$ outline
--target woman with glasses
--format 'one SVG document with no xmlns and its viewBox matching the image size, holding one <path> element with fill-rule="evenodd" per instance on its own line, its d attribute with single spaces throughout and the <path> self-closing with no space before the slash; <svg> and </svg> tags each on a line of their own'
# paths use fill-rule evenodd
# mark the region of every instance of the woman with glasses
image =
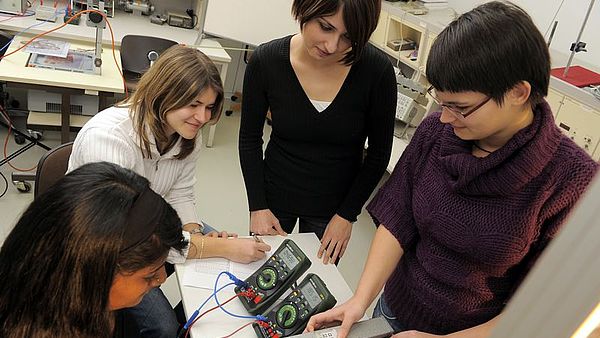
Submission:
<svg viewBox="0 0 600 338">
<path fill-rule="evenodd" d="M 228 239 L 227 233 L 220 233 L 221 237 L 201 235 L 206 232 L 196 212 L 194 192 L 195 177 L 201 142 L 200 129 L 206 125 L 216 123 L 220 116 L 223 99 L 223 88 L 218 70 L 206 55 L 194 48 L 176 45 L 164 52 L 148 71 L 139 80 L 136 90 L 127 101 L 98 113 L 82 129 L 76 137 L 69 163 L 69 171 L 89 162 L 108 161 L 132 170 L 148 179 L 153 190 L 163 197 L 177 212 L 183 224 L 184 235 L 190 242 L 189 250 L 184 250 L 185 255 L 170 255 L 168 262 L 181 264 L 186 258 L 224 257 L 237 262 L 247 263 L 263 258 L 270 248 L 267 244 L 250 239 Z M 160 289 L 156 288 L 150 292 L 138 306 L 130 310 L 138 321 L 143 337 L 175 337 L 179 325 L 172 308 Z"/>
<path fill-rule="evenodd" d="M 293 0 L 292 13 L 300 27 L 300 33 L 274 40 L 259 46 L 254 53 L 246 69 L 239 141 L 240 161 L 247 193 L 250 213 L 250 231 L 262 234 L 284 234 L 293 230 L 298 220 L 300 232 L 314 232 L 322 242 L 317 254 L 325 264 L 336 261 L 343 256 L 351 237 L 353 223 L 384 173 L 389 161 L 391 152 L 396 102 L 396 86 L 393 68 L 387 57 L 367 42 L 377 25 L 381 9 L 381 0 Z M 266 112 L 271 111 L 272 130 L 266 149 L 263 153 L 263 131 Z M 368 148 L 365 155 L 365 141 L 368 137 Z"/>
<path fill-rule="evenodd" d="M 462 15 L 441 32 L 433 44 L 427 62 L 427 78 L 433 87 L 430 92 L 441 107 L 441 112 L 429 116 L 422 122 L 391 176 L 367 207 L 378 226 L 362 276 L 355 294 L 347 303 L 312 318 L 307 327 L 311 331 L 333 321 L 341 321 L 343 329 L 339 337 L 344 338 L 351 324 L 360 319 L 384 286 L 384 290 L 375 307 L 373 316 L 383 316 L 398 334 L 393 337 L 487 337 L 505 306 L 547 244 L 557 235 L 566 217 L 597 171 L 599 165 L 556 127 L 550 107 L 545 100 L 549 84 L 550 58 L 544 39 L 526 12 L 517 6 L 506 2 L 489 2 Z"/>
</svg>

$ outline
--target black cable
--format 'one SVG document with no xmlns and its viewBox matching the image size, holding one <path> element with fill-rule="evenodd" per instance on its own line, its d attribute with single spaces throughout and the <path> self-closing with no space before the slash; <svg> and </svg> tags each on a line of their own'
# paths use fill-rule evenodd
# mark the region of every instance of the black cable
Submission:
<svg viewBox="0 0 600 338">
<path fill-rule="evenodd" d="M 8 189 L 9 185 L 8 181 L 2 172 L 0 172 L 0 175 L 3 179 L 5 183 L 5 187 L 3 192 L 0 194 L 0 198 L 2 198 L 6 193 Z"/>
</svg>

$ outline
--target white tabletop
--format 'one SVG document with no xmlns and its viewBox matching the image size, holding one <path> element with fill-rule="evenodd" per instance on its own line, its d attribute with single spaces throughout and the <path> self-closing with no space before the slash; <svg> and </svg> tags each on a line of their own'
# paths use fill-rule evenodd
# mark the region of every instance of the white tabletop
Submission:
<svg viewBox="0 0 600 338">
<path fill-rule="evenodd" d="M 210 58 L 214 62 L 227 63 L 231 63 L 231 58 L 229 54 L 225 50 L 218 41 L 209 39 L 202 39 L 199 43 L 194 45 L 190 43 L 190 47 L 196 47 Z M 222 73 L 222 78 L 224 75 Z M 223 81 L 225 80 L 223 77 Z"/>
<path fill-rule="evenodd" d="M 196 42 L 199 32 L 193 29 L 188 29 L 170 26 L 166 24 L 160 25 L 151 23 L 148 16 L 135 15 L 119 11 L 115 11 L 115 16 L 108 20 L 114 32 L 115 43 L 118 47 L 124 35 L 142 35 L 165 38 L 184 44 L 192 44 Z M 36 20 L 35 16 L 21 17 L 16 17 L 4 22 L 0 22 L 0 29 L 14 32 L 18 32 L 30 26 L 43 23 L 26 31 L 30 34 L 38 34 L 59 26 L 63 23 L 63 15 L 61 14 L 54 23 Z M 87 26 L 85 22 L 86 14 L 83 14 L 78 25 L 74 25 L 70 24 L 50 34 L 50 36 L 69 39 L 77 39 L 82 41 L 95 42 L 95 28 Z M 103 33 L 103 43 L 107 44 L 111 43 L 110 31 L 107 26 Z"/>
<path fill-rule="evenodd" d="M 162 25 L 152 24 L 147 16 L 134 15 L 115 10 L 115 16 L 107 19 L 112 27 L 116 46 L 120 46 L 122 38 L 126 35 L 142 35 L 169 39 L 179 43 L 197 47 L 214 62 L 227 63 L 231 62 L 231 56 L 224 50 L 219 42 L 209 39 L 204 39 L 197 41 L 199 34 L 197 30 L 173 27 L 166 24 Z M 34 16 L 28 17 L 15 17 L 8 21 L 0 22 L 0 29 L 9 31 L 15 34 L 32 25 L 41 24 L 28 30 L 25 34 L 32 35 L 43 33 L 62 24 L 62 17 L 54 23 L 35 20 Z M 79 25 L 68 25 L 44 36 L 48 38 L 63 39 L 94 43 L 96 29 L 85 25 L 85 13 L 81 19 Z M 103 45 L 111 47 L 112 41 L 108 27 L 103 32 Z"/>
<path fill-rule="evenodd" d="M 336 299 L 338 305 L 347 301 L 352 295 L 352 291 L 334 264 L 325 265 L 316 256 L 320 243 L 318 239 L 314 233 L 305 233 L 301 234 L 291 234 L 286 237 L 278 236 L 268 236 L 262 237 L 265 242 L 271 245 L 272 251 L 276 250 L 285 238 L 291 239 L 299 246 L 313 263 L 306 273 L 315 273 L 324 281 L 327 287 Z M 192 328 L 191 335 L 196 338 L 203 337 L 221 337 L 231 333 L 243 325 L 252 321 L 248 319 L 240 319 L 231 317 L 218 309 L 202 317 Z M 195 311 L 197 307 L 210 296 L 213 290 L 184 286 L 183 279 L 187 269 L 193 269 L 194 260 L 189 260 L 184 264 L 179 264 L 175 266 L 185 312 L 188 317 Z M 246 311 L 239 300 L 235 299 L 225 306 L 228 311 L 239 315 L 249 315 Z M 255 333 L 250 325 L 234 335 L 240 338 L 247 337 L 257 338 Z M 220 291 L 218 298 L 221 303 L 234 295 L 233 286 Z M 207 303 L 200 313 L 216 305 L 214 299 Z M 302 281 L 304 275 L 297 280 Z"/>
<path fill-rule="evenodd" d="M 30 67 L 26 67 L 30 54 L 23 49 L 11 55 L 5 56 L 0 62 L 0 80 L 21 83 L 70 88 L 83 89 L 89 94 L 95 94 L 99 91 L 117 93 L 123 93 L 124 91 L 122 78 L 117 67 L 117 63 L 121 67 L 120 60 L 120 54 L 118 50 L 115 50 L 114 59 L 112 48 L 103 48 L 102 57 L 101 75 L 81 73 L 49 69 Z M 6 54 L 10 53 L 22 45 L 21 41 L 26 41 L 31 37 L 20 36 L 15 38 L 7 50 Z M 71 42 L 71 49 L 85 49 L 93 52 L 94 48 L 92 44 L 88 44 Z"/>
</svg>

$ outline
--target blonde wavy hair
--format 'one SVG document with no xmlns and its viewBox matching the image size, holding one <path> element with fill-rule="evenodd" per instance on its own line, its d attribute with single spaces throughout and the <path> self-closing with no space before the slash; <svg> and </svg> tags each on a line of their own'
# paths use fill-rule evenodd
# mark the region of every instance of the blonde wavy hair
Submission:
<svg viewBox="0 0 600 338">
<path fill-rule="evenodd" d="M 130 98 L 119 104 L 129 108 L 134 127 L 139 136 L 139 140 L 144 158 L 151 158 L 150 143 L 150 137 L 154 136 L 157 142 L 168 143 L 169 137 L 165 132 L 166 122 L 166 115 L 170 112 L 186 106 L 193 102 L 199 94 L 207 88 L 212 88 L 217 94 L 210 121 L 204 125 L 215 124 L 220 117 L 224 98 L 223 85 L 217 68 L 211 60 L 199 50 L 181 45 L 174 45 L 165 51 L 140 79 L 136 90 Z M 194 150 L 196 139 L 182 139 L 181 151 L 174 157 L 178 159 L 184 159 Z M 146 127 L 150 129 L 151 135 L 148 135 Z"/>
</svg>

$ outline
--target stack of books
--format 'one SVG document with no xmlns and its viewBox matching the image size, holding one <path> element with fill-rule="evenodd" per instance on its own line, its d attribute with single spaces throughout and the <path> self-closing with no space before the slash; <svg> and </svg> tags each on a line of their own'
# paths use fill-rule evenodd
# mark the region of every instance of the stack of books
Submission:
<svg viewBox="0 0 600 338">
<path fill-rule="evenodd" d="M 442 9 L 448 8 L 448 1 L 446 0 L 419 0 L 418 2 L 420 3 L 426 8 L 431 10 Z"/>
</svg>

